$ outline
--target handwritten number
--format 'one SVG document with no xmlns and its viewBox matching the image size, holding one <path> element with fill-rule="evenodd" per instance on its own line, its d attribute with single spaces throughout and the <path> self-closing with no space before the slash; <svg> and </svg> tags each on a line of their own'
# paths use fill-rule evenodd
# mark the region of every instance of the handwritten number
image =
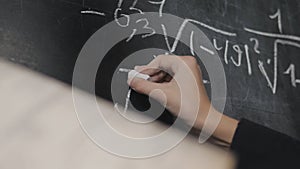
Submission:
<svg viewBox="0 0 300 169">
<path fill-rule="evenodd" d="M 152 32 L 144 35 L 142 35 L 142 38 L 144 38 L 154 35 L 156 32 L 153 28 L 149 27 L 149 21 L 145 18 L 144 18 L 137 20 L 136 23 L 143 22 L 144 20 L 145 24 L 143 27 L 143 29 L 146 29 L 151 31 Z"/>
<path fill-rule="evenodd" d="M 282 28 L 281 16 L 281 12 L 280 9 L 277 9 L 276 13 L 272 15 L 268 16 L 272 19 L 273 19 L 277 18 L 277 22 L 278 28 L 280 33 L 283 33 Z"/>
<path fill-rule="evenodd" d="M 119 11 L 123 10 L 121 8 L 117 8 L 115 11 L 114 16 L 115 22 L 121 27 L 127 27 L 129 25 L 130 19 L 129 15 L 123 14 L 120 15 L 126 18 L 126 23 L 125 24 L 121 24 L 119 21 L 118 17 Z"/>
</svg>

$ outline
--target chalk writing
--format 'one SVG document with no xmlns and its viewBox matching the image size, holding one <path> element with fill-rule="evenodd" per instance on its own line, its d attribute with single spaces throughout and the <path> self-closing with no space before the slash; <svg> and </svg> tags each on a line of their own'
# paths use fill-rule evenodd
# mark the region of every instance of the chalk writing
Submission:
<svg viewBox="0 0 300 169">
<path fill-rule="evenodd" d="M 201 45 L 200 44 L 200 48 L 208 53 L 212 55 L 214 55 L 214 52 L 212 50 L 205 47 Z"/>
<path fill-rule="evenodd" d="M 249 55 L 249 49 L 248 45 L 244 45 L 246 57 L 248 72 L 248 74 L 251 75 L 252 74 L 252 70 L 251 63 Z"/>
<path fill-rule="evenodd" d="M 228 40 L 226 40 L 225 45 L 224 57 L 224 61 L 227 65 L 228 63 Z"/>
<path fill-rule="evenodd" d="M 143 19 L 139 19 L 135 22 L 137 23 L 141 22 L 145 22 L 145 25 L 142 27 L 145 29 L 147 29 L 151 31 L 151 33 L 143 35 L 142 34 L 142 38 L 144 38 L 154 35 L 156 32 L 153 28 L 149 27 L 149 21 L 145 18 L 141 18 Z"/>
<path fill-rule="evenodd" d="M 213 44 L 216 50 L 222 50 L 223 48 L 224 47 L 219 47 L 217 46 L 217 42 L 215 38 L 213 40 Z"/>
<path fill-rule="evenodd" d="M 260 52 L 258 48 L 259 47 L 259 43 L 258 39 L 254 38 L 250 38 L 250 41 L 253 42 L 254 42 L 254 51 L 258 54 L 260 54 Z"/>
<path fill-rule="evenodd" d="M 153 1 L 147 1 L 152 4 L 160 5 L 159 10 L 159 16 L 162 17 L 163 9 L 163 8 L 165 4 L 166 0 L 163 0 L 159 2 Z"/>
<path fill-rule="evenodd" d="M 195 56 L 194 49 L 193 39 L 194 37 L 194 31 L 191 31 L 190 38 L 190 51 L 193 56 Z"/>
<path fill-rule="evenodd" d="M 279 8 L 274 12 L 270 12 L 271 14 L 265 16 L 271 20 L 276 21 L 276 26 L 278 30 L 278 33 L 274 32 L 269 32 L 244 26 L 242 29 L 244 32 L 249 34 L 248 41 L 244 43 L 238 43 L 230 40 L 230 38 L 238 37 L 240 35 L 233 31 L 220 29 L 198 20 L 187 18 L 183 20 L 178 29 L 175 39 L 172 44 L 168 37 L 168 29 L 165 23 L 160 24 L 157 29 L 162 29 L 165 44 L 168 50 L 167 54 L 176 54 L 177 47 L 182 37 L 183 33 L 189 33 L 189 46 L 190 54 L 195 56 L 196 47 L 211 55 L 215 55 L 214 50 L 202 45 L 195 46 L 195 41 L 198 37 L 194 32 L 194 30 L 188 30 L 189 32 L 185 29 L 187 24 L 190 23 L 203 28 L 207 31 L 211 31 L 223 37 L 219 39 L 215 38 L 212 39 L 213 45 L 217 52 L 224 54 L 221 57 L 225 65 L 232 65 L 237 68 L 245 68 L 242 64 L 246 64 L 247 73 L 250 77 L 254 72 L 259 73 L 266 82 L 266 84 L 270 89 L 271 93 L 275 94 L 277 90 L 278 76 L 281 75 L 289 76 L 290 80 L 291 86 L 296 87 L 300 83 L 300 79 L 296 79 L 296 66 L 292 63 L 290 63 L 288 68 L 283 72 L 279 72 L 278 66 L 279 62 L 279 53 L 280 47 L 284 47 L 291 46 L 300 49 L 300 37 L 291 34 L 283 33 L 282 12 Z M 144 38 L 155 35 L 157 31 L 151 25 L 151 24 L 147 18 L 143 17 L 144 13 L 142 9 L 137 8 L 138 4 L 138 0 L 133 0 L 131 6 L 126 10 L 124 10 L 123 0 L 118 0 L 116 8 L 112 13 L 115 21 L 120 27 L 127 27 L 132 23 L 136 25 L 126 40 L 127 43 L 132 40 L 135 35 L 137 35 L 140 29 L 145 29 L 150 32 L 141 36 Z M 273 41 L 273 50 L 271 54 L 271 58 L 264 58 L 266 59 L 259 58 L 263 55 L 269 56 L 260 44 L 260 38 L 267 38 Z M 163 11 L 167 1 L 165 0 L 150 0 L 146 3 L 159 6 L 158 10 L 159 18 L 163 17 Z M 81 14 L 93 14 L 101 16 L 105 16 L 107 15 L 99 11 L 85 10 Z M 132 12 L 141 14 L 141 18 L 132 22 L 130 16 Z M 124 17 L 125 19 L 121 24 L 118 17 Z M 209 85 L 209 81 L 205 80 L 202 82 Z M 258 68 L 260 71 L 253 71 L 254 68 Z M 153 55 L 153 59 L 157 56 Z M 271 66 L 273 70 L 269 70 Z"/>
<path fill-rule="evenodd" d="M 238 53 L 238 61 L 236 62 L 233 58 L 232 56 L 231 59 L 234 65 L 239 67 L 240 65 L 241 67 L 241 63 L 243 51 L 241 49 L 239 45 L 233 45 L 233 47 L 234 51 Z"/>
<path fill-rule="evenodd" d="M 144 12 L 140 9 L 136 8 L 136 3 L 137 5 L 138 0 L 134 0 L 134 1 L 130 7 L 129 8 L 129 9 L 134 11 L 134 10 L 140 13 L 140 14 L 144 14 Z"/>
<path fill-rule="evenodd" d="M 127 93 L 125 105 L 124 110 L 124 112 L 127 112 L 128 107 L 130 99 L 132 89 L 130 88 Z"/>
<path fill-rule="evenodd" d="M 132 33 L 130 35 L 127 39 L 126 42 L 128 42 L 133 38 L 137 31 L 137 29 L 133 29 Z"/>
<path fill-rule="evenodd" d="M 114 18 L 116 23 L 121 27 L 125 27 L 129 26 L 130 19 L 129 15 L 124 14 L 120 14 L 121 16 L 126 18 L 126 23 L 124 24 L 120 23 L 118 17 L 119 12 L 123 9 L 119 8 L 117 8 L 114 13 Z"/>
<path fill-rule="evenodd" d="M 290 78 L 292 86 L 295 87 L 296 87 L 296 83 L 297 81 L 295 80 L 299 80 L 298 81 L 300 80 L 296 79 L 295 74 L 295 65 L 294 64 L 290 64 L 289 68 L 283 73 L 286 74 L 290 74 Z"/>
<path fill-rule="evenodd" d="M 274 14 L 273 15 L 269 15 L 270 18 L 273 19 L 277 18 L 277 23 L 279 32 L 282 33 L 282 28 L 281 17 L 281 13 L 280 9 L 277 9 L 277 12 Z"/>
<path fill-rule="evenodd" d="M 89 10 L 88 10 L 81 11 L 81 14 L 92 14 L 101 16 L 105 16 L 105 13 L 99 12 L 100 11 Z"/>
<path fill-rule="evenodd" d="M 261 35 L 266 37 L 277 38 L 291 40 L 300 41 L 300 37 L 292 35 L 288 35 L 273 33 L 266 32 L 255 30 L 250 28 L 244 27 L 244 29 L 247 33 L 248 32 L 258 35 Z"/>
</svg>

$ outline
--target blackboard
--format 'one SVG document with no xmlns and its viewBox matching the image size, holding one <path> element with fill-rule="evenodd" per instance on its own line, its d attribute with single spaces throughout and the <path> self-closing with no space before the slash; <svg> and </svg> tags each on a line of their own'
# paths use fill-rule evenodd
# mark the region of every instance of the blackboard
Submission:
<svg viewBox="0 0 300 169">
<path fill-rule="evenodd" d="M 85 43 L 99 28 L 125 14 L 130 14 L 140 12 L 159 12 L 172 14 L 187 19 L 197 21 L 203 24 L 196 24 L 207 36 L 215 46 L 224 65 L 228 87 L 226 104 L 224 113 L 237 118 L 246 118 L 294 137 L 300 138 L 300 100 L 299 96 L 300 90 L 300 60 L 299 56 L 300 46 L 300 3 L 296 0 L 285 1 L 281 0 L 268 0 L 264 1 L 254 0 L 242 0 L 238 1 L 230 0 L 164 0 L 151 1 L 143 0 L 25 0 L 0 0 L 0 56 L 21 64 L 67 83 L 71 85 L 74 66 L 79 53 Z M 124 40 L 113 47 L 106 56 L 98 71 L 99 77 L 96 81 L 96 92 L 100 97 L 111 99 L 110 89 L 112 76 L 116 68 L 126 56 L 140 49 L 154 47 L 168 49 L 164 37 L 155 35 L 150 37 L 135 36 L 128 42 Z M 172 53 L 179 55 L 191 55 L 190 49 L 178 43 L 177 49 Z M 133 93 L 131 100 L 147 100 L 146 97 Z M 161 117 L 166 121 L 171 123 L 173 117 L 167 113 Z M 216 29 L 233 33 L 234 36 L 219 33 Z M 136 104 L 138 109 L 145 109 L 145 105 Z M 116 14 L 117 8 L 121 9 Z"/>
</svg>

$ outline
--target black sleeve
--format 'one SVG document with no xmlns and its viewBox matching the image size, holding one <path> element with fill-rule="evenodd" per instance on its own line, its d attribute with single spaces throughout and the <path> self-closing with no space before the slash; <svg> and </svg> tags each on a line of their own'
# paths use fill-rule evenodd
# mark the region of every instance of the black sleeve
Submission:
<svg viewBox="0 0 300 169">
<path fill-rule="evenodd" d="M 242 119 L 239 123 L 232 142 L 231 148 L 237 156 L 238 164 L 237 168 L 240 169 L 290 169 L 300 168 L 300 142 L 288 136 L 265 127 L 252 122 L 245 119 Z"/>
</svg>

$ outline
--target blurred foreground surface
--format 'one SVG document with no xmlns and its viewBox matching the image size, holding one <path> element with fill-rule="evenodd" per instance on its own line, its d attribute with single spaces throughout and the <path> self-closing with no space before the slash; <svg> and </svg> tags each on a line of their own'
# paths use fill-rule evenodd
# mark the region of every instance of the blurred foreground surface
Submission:
<svg viewBox="0 0 300 169">
<path fill-rule="evenodd" d="M 118 157 L 103 150 L 93 143 L 83 131 L 76 117 L 72 97 L 72 91 L 70 87 L 62 83 L 52 79 L 30 71 L 24 68 L 0 60 L 0 101 L 1 105 L 0 118 L 0 169 L 50 169 L 57 168 L 66 169 L 70 168 L 75 169 L 83 168 L 87 169 L 100 168 L 131 168 L 129 169 L 142 168 L 187 168 L 228 169 L 234 167 L 234 160 L 229 153 L 207 144 L 198 144 L 195 138 L 188 137 L 172 150 L 162 155 L 151 158 L 143 159 L 131 159 Z M 111 104 L 99 99 L 98 104 L 108 112 L 114 114 L 113 107 Z M 157 123 L 148 132 L 156 132 L 168 127 Z M 131 132 L 131 130 L 122 124 L 122 132 Z M 83 97 L 94 99 L 86 94 L 82 93 Z M 141 131 L 141 134 L 146 131 Z"/>
</svg>

